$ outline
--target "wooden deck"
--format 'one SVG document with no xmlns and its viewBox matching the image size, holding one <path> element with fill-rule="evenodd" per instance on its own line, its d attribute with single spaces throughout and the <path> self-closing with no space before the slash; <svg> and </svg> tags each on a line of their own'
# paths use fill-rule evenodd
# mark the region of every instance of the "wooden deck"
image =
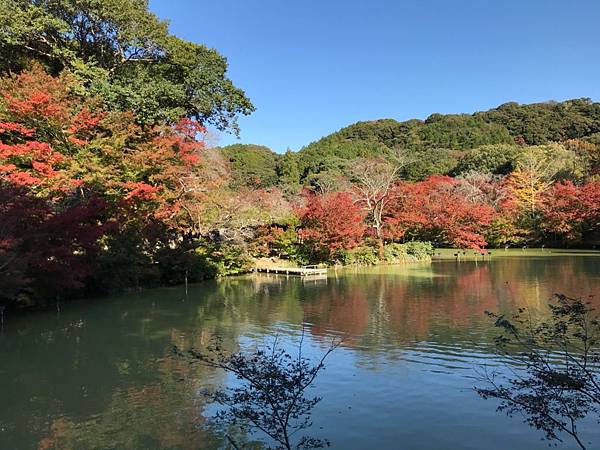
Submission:
<svg viewBox="0 0 600 450">
<path fill-rule="evenodd" d="M 305 276 L 320 276 L 327 275 L 327 268 L 319 268 L 315 266 L 306 266 L 302 267 L 257 267 L 253 270 L 256 272 L 270 273 L 277 274 L 295 275 L 304 277 Z"/>
</svg>

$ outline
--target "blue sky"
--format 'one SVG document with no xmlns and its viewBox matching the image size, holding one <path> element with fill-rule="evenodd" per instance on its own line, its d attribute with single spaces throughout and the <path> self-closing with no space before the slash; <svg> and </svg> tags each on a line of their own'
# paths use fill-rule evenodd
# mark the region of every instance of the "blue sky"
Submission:
<svg viewBox="0 0 600 450">
<path fill-rule="evenodd" d="M 445 113 L 470 112 L 488 109 L 508 101 L 523 103 L 582 97 L 600 98 L 600 59 L 598 55 L 600 40 L 600 2 L 595 0 L 240 0 L 150 0 L 150 8 L 161 17 L 170 21 L 171 31 L 180 37 L 212 47 L 228 58 L 230 79 L 250 97 L 257 109 L 253 115 L 240 118 L 241 136 L 221 135 L 220 145 L 237 142 L 263 144 L 281 153 L 288 147 L 295 150 L 342 127 L 361 120 L 425 118 L 433 112 Z"/>
</svg>

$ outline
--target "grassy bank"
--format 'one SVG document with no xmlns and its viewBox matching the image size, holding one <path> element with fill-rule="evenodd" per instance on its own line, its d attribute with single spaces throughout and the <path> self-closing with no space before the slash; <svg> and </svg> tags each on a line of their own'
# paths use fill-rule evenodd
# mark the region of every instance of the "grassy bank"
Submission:
<svg viewBox="0 0 600 450">
<path fill-rule="evenodd" d="M 458 254 L 460 260 L 487 260 L 496 258 L 525 257 L 545 257 L 568 256 L 583 256 L 600 257 L 600 250 L 578 249 L 531 248 L 511 248 L 507 249 L 493 249 L 483 256 L 479 251 L 470 250 L 448 249 L 436 249 L 432 257 L 433 260 L 456 260 Z"/>
</svg>

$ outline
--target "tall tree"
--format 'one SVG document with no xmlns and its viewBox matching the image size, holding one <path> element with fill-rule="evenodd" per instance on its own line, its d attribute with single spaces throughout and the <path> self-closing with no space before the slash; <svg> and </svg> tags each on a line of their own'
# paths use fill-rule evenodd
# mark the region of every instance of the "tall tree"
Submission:
<svg viewBox="0 0 600 450">
<path fill-rule="evenodd" d="M 349 172 L 355 184 L 354 192 L 359 204 L 363 207 L 368 214 L 368 218 L 375 231 L 378 243 L 378 254 L 380 261 L 384 259 L 384 223 L 386 213 L 392 197 L 392 189 L 398 178 L 401 168 L 408 162 L 408 158 L 402 152 L 398 152 L 397 157 L 390 161 L 382 158 L 358 159 L 351 162 Z"/>
<path fill-rule="evenodd" d="M 142 127 L 136 123 L 132 114 L 106 110 L 101 99 L 77 95 L 82 85 L 68 72 L 53 78 L 38 65 L 29 70 L 0 80 L 2 91 L 0 98 L 0 187 L 6 195 L 0 197 L 7 225 L 0 228 L 0 238 L 3 242 L 0 259 L 13 254 L 26 261 L 25 286 L 31 295 L 40 298 L 50 295 L 47 287 L 52 285 L 63 288 L 81 286 L 92 271 L 88 265 L 124 248 L 126 239 L 130 245 L 127 266 L 131 268 L 135 247 L 139 255 L 151 260 L 158 248 L 179 241 L 170 236 L 161 237 L 156 233 L 168 230 L 185 230 L 189 228 L 181 207 L 188 194 L 182 187 L 181 181 L 197 171 L 203 143 L 199 138 L 203 129 L 196 122 L 186 118 L 172 125 Z M 33 199 L 19 206 L 10 200 L 11 193 Z M 43 285 L 49 277 L 54 278 L 51 284 Z M 20 234 L 22 230 L 31 230 L 28 236 Z M 95 252 L 100 253 L 98 259 L 89 257 Z"/>
<path fill-rule="evenodd" d="M 362 239 L 365 231 L 364 219 L 365 215 L 361 207 L 357 206 L 350 193 L 345 192 L 338 192 L 322 195 L 311 193 L 306 194 L 306 207 L 299 211 L 301 222 L 300 236 L 312 246 L 315 252 L 325 259 L 334 255 L 339 249 L 351 249 L 358 245 Z"/>
<path fill-rule="evenodd" d="M 548 191 L 557 179 L 577 177 L 577 156 L 560 144 L 551 144 L 544 146 L 535 146 L 526 148 L 519 156 L 516 162 L 516 170 L 510 175 L 509 182 L 516 200 L 527 214 L 534 220 L 536 219 L 541 199 L 544 192 Z"/>
<path fill-rule="evenodd" d="M 295 193 L 299 190 L 301 176 L 298 161 L 298 155 L 289 149 L 287 149 L 285 153 L 279 158 L 277 169 L 280 185 L 286 192 Z"/>
<path fill-rule="evenodd" d="M 249 144 L 234 144 L 222 148 L 221 150 L 224 156 L 229 162 L 231 166 L 231 186 L 234 188 L 267 188 L 276 184 L 278 180 L 277 170 L 279 157 L 280 156 L 267 147 Z"/>
<path fill-rule="evenodd" d="M 85 84 L 87 92 L 102 95 L 110 109 L 135 112 L 138 123 L 149 124 L 165 121 L 173 123 L 185 115 L 221 129 L 237 129 L 236 118 L 238 114 L 250 114 L 254 108 L 243 92 L 226 77 L 227 61 L 214 50 L 178 38 L 169 33 L 167 22 L 160 20 L 148 10 L 148 0 L 0 0 L 0 70 L 7 72 L 21 71 L 33 60 L 43 63 L 54 75 L 66 69 L 77 75 Z"/>
<path fill-rule="evenodd" d="M 496 211 L 500 211 L 508 198 L 507 188 L 503 177 L 489 173 L 481 173 L 472 171 L 454 179 L 457 181 L 457 193 L 464 195 L 465 199 L 472 203 L 483 204 L 490 206 Z"/>
</svg>

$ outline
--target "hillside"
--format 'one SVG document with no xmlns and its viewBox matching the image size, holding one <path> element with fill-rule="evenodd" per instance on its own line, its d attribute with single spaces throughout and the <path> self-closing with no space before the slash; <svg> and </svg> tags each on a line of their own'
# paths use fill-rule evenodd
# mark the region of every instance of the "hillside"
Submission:
<svg viewBox="0 0 600 450">
<path fill-rule="evenodd" d="M 491 110 L 469 114 L 432 114 L 425 120 L 413 119 L 401 122 L 391 119 L 357 122 L 307 145 L 297 152 L 280 155 L 263 146 L 238 144 L 222 148 L 232 167 L 233 175 L 239 185 L 247 185 L 267 187 L 277 184 L 308 184 L 313 177 L 321 173 L 341 171 L 347 161 L 359 157 L 378 155 L 387 156 L 393 149 L 405 149 L 415 161 L 404 169 L 403 177 L 412 181 L 421 180 L 432 174 L 455 174 L 466 168 L 473 170 L 481 149 L 491 149 L 510 158 L 514 155 L 519 145 L 536 145 L 573 139 L 583 139 L 596 144 L 600 143 L 600 103 L 584 98 L 558 102 L 550 102 L 530 104 L 507 103 Z"/>
<path fill-rule="evenodd" d="M 509 150 L 510 145 L 521 144 L 533 145 L 569 139 L 584 139 L 596 142 L 600 131 L 600 104 L 585 98 L 558 102 L 551 102 L 520 105 L 512 102 L 487 111 L 470 114 L 432 114 L 425 121 L 414 119 L 402 122 L 391 119 L 385 119 L 355 123 L 305 146 L 298 153 L 299 170 L 303 179 L 313 174 L 339 166 L 342 161 L 374 154 L 387 155 L 391 149 L 406 149 L 414 156 L 415 162 L 406 169 L 405 177 L 414 180 L 421 179 L 431 174 L 451 173 L 463 157 L 472 150 L 482 146 L 503 144 Z"/>
</svg>

